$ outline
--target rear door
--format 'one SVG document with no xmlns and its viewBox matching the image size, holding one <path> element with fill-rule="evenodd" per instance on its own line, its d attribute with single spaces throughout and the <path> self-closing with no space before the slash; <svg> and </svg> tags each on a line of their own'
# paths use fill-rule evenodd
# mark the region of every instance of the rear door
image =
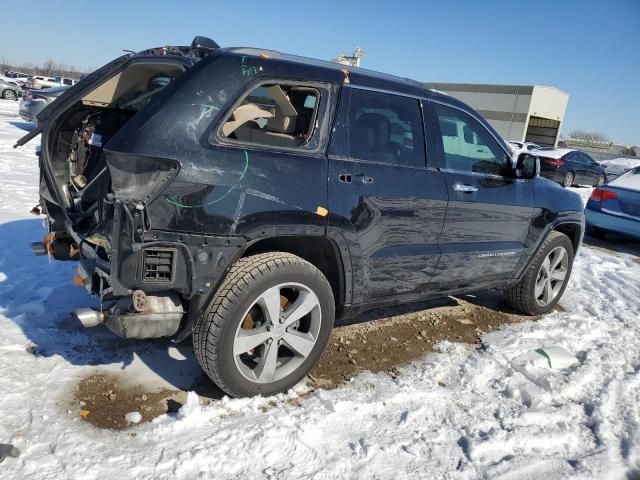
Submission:
<svg viewBox="0 0 640 480">
<path fill-rule="evenodd" d="M 585 166 L 583 184 L 588 185 L 595 185 L 600 171 L 597 170 L 597 163 L 587 154 L 581 151 L 581 156 Z"/>
<path fill-rule="evenodd" d="M 573 183 L 577 185 L 583 184 L 586 177 L 586 165 L 584 161 L 580 152 L 575 151 L 566 155 L 564 159 L 568 164 L 566 171 L 569 172 L 569 171 L 573 172 L 575 177 Z"/>
<path fill-rule="evenodd" d="M 473 114 L 452 105 L 436 102 L 428 102 L 427 109 L 438 148 L 438 166 L 445 179 L 449 197 L 449 201 L 443 230 L 438 242 L 442 253 L 433 281 L 443 286 L 452 287 L 495 281 L 508 278 L 522 255 L 533 212 L 534 201 L 532 188 L 528 181 L 511 177 L 508 172 L 510 161 L 509 155 L 490 130 Z M 464 150 L 457 147 L 461 143 L 473 144 L 475 148 Z"/>
<path fill-rule="evenodd" d="M 354 279 L 353 304 L 384 302 L 393 297 L 401 296 L 405 299 L 418 298 L 426 292 L 438 262 L 440 254 L 438 240 L 443 224 L 447 201 L 447 192 L 442 173 L 426 169 L 425 147 L 421 101 L 417 98 L 376 91 L 350 85 L 343 87 L 338 114 L 329 151 L 329 236 L 340 236 L 345 240 L 350 253 Z"/>
</svg>

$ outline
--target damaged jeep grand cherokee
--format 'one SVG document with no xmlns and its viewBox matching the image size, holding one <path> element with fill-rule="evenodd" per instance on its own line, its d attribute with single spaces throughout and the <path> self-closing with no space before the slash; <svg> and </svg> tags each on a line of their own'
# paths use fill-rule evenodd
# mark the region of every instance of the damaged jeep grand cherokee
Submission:
<svg viewBox="0 0 640 480">
<path fill-rule="evenodd" d="M 33 209 L 48 216 L 48 234 L 33 248 L 61 260 L 78 261 L 76 282 L 100 298 L 100 309 L 76 312 L 84 326 L 105 325 L 119 335 L 130 338 L 172 337 L 177 342 L 191 335 L 200 366 L 221 389 L 233 396 L 281 393 L 298 382 L 314 367 L 329 338 L 335 318 L 349 318 L 367 309 L 492 288 L 505 290 L 509 304 L 528 315 L 548 312 L 556 305 L 566 286 L 585 225 L 580 197 L 538 176 L 538 159 L 526 153 L 511 159 L 509 148 L 489 124 L 467 105 L 413 81 L 341 65 L 251 48 L 221 48 L 209 39 L 197 36 L 191 46 L 159 48 L 122 56 L 78 82 L 38 115 L 38 129 L 17 142 L 22 145 L 42 131 L 40 162 L 40 205 Z"/>
</svg>

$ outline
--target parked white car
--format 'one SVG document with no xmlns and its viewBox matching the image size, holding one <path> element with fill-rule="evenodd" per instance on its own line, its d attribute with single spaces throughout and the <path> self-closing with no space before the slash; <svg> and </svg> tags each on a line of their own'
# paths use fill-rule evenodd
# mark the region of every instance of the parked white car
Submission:
<svg viewBox="0 0 640 480">
<path fill-rule="evenodd" d="M 56 77 L 34 76 L 32 79 L 32 89 L 40 89 L 56 87 L 63 86 L 71 86 L 78 82 L 73 79 L 65 77 Z"/>
</svg>

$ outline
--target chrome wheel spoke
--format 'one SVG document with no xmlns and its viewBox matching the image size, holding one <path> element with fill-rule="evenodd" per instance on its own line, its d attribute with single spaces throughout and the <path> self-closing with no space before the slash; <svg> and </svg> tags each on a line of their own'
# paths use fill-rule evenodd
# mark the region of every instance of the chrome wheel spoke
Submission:
<svg viewBox="0 0 640 480">
<path fill-rule="evenodd" d="M 547 281 L 544 286 L 543 297 L 542 301 L 543 301 L 545 305 L 549 303 L 552 299 L 553 298 L 553 294 L 551 286 L 551 282 Z"/>
<path fill-rule="evenodd" d="M 563 282 L 566 276 L 567 272 L 567 270 L 563 268 L 558 268 L 553 271 L 551 275 L 551 279 L 555 281 L 562 282 Z"/>
<path fill-rule="evenodd" d="M 281 310 L 280 287 L 276 286 L 265 291 L 258 299 L 256 303 L 260 306 L 268 322 L 274 325 L 279 322 Z"/>
<path fill-rule="evenodd" d="M 319 306 L 319 301 L 314 293 L 309 291 L 310 292 L 300 292 L 299 296 L 291 307 L 287 310 L 286 317 L 284 322 L 285 326 L 289 326 L 302 318 Z"/>
<path fill-rule="evenodd" d="M 283 339 L 286 346 L 295 354 L 304 358 L 308 357 L 316 343 L 316 339 L 309 333 L 304 334 L 296 331 L 289 331 L 284 334 Z"/>
<path fill-rule="evenodd" d="M 566 253 L 564 249 L 558 249 L 554 250 L 555 254 L 553 259 L 551 262 L 550 260 L 551 266 L 550 270 L 552 271 L 556 269 L 560 264 L 564 258 Z"/>
<path fill-rule="evenodd" d="M 273 335 L 265 328 L 258 329 L 241 329 L 234 342 L 234 355 L 240 355 L 254 349 L 258 346 L 266 342 Z"/>
<path fill-rule="evenodd" d="M 260 382 L 268 382 L 273 381 L 276 373 L 277 362 L 278 346 L 276 342 L 266 344 L 259 362 L 254 370 L 255 378 Z"/>
</svg>

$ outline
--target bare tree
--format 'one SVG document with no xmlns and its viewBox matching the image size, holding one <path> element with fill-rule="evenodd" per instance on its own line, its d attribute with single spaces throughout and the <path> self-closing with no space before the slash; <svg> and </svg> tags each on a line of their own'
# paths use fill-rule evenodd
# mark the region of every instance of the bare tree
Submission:
<svg viewBox="0 0 640 480">
<path fill-rule="evenodd" d="M 41 68 L 42 72 L 43 71 L 44 75 L 51 75 L 52 70 L 55 68 L 55 61 L 52 59 L 46 59 Z"/>
<path fill-rule="evenodd" d="M 569 136 L 571 138 L 583 141 L 589 144 L 600 144 L 610 142 L 610 138 L 608 136 L 601 133 L 593 132 L 588 132 L 580 130 L 572 130 Z"/>
</svg>

